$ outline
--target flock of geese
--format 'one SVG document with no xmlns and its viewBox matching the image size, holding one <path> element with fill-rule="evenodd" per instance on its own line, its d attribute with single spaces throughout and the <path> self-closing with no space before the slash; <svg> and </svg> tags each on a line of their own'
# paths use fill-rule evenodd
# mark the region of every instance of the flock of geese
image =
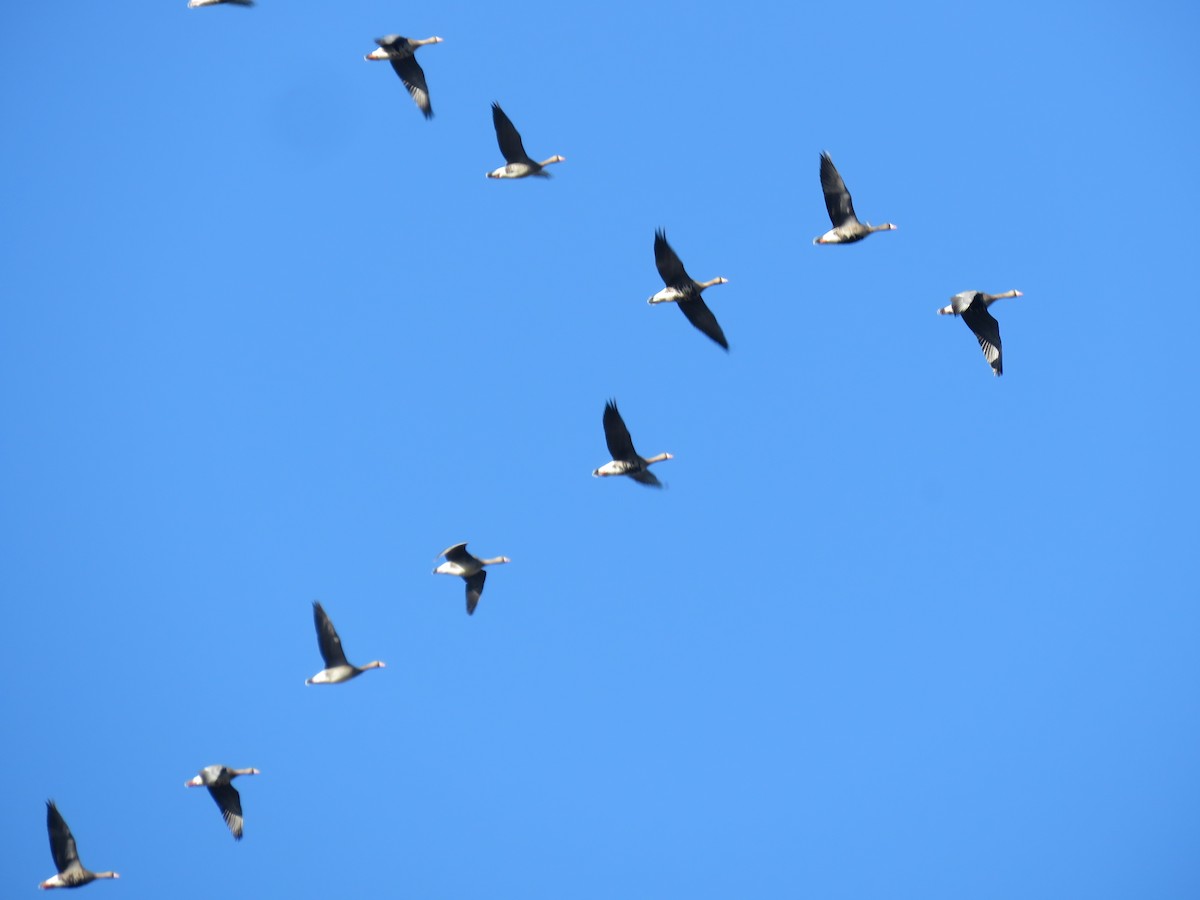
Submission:
<svg viewBox="0 0 1200 900">
<path fill-rule="evenodd" d="M 661 228 L 654 235 L 654 262 L 665 286 L 648 299 L 649 304 L 675 303 L 691 325 L 728 352 L 729 344 L 718 321 L 701 296 L 706 289 L 729 281 L 719 276 L 703 282 L 692 279 Z M 828 153 L 820 154 L 820 179 L 831 228 L 813 240 L 813 244 L 845 244 L 859 242 L 874 232 L 896 230 L 894 223 L 874 225 L 858 220 L 849 191 Z M 663 487 L 649 466 L 673 458 L 667 451 L 648 458 L 639 455 L 614 399 L 605 404 L 602 423 L 611 460 L 592 471 L 593 477 L 626 476 L 645 486 Z M 988 308 L 997 300 L 1023 296 L 1017 289 L 998 294 L 972 290 L 957 293 L 937 314 L 959 316 L 975 336 L 995 376 L 1003 374 L 1000 327 Z M 389 61 L 426 120 L 434 117 L 426 76 L 415 55 L 419 48 L 443 42 L 441 37 L 414 39 L 392 34 L 376 40 L 377 48 L 364 59 Z M 41 889 L 78 887 L 99 879 L 115 879 L 120 876 L 114 871 L 92 872 L 81 864 L 73 835 L 53 800 L 47 801 L 47 829 L 57 874 L 39 884 Z M 539 161 L 527 155 L 520 133 L 498 103 L 491 104 L 497 143 L 506 164 L 486 173 L 488 178 L 511 179 L 549 176 L 546 166 L 566 161 L 558 154 Z M 309 685 L 338 684 L 352 680 L 368 670 L 386 666 L 378 659 L 357 667 L 348 661 L 336 628 L 320 602 L 312 602 L 318 646 L 325 667 L 304 682 Z M 234 839 L 241 840 L 244 828 L 240 795 L 231 783 L 235 777 L 260 774 L 259 769 L 208 765 L 184 784 L 188 787 L 207 787 Z M 439 554 L 443 561 L 432 573 L 461 577 L 465 583 L 467 614 L 475 613 L 487 576 L 485 567 L 511 562 L 508 557 L 479 558 L 468 552 L 466 542 L 451 545 Z M 227 4 L 250 7 L 255 0 L 189 0 L 188 8 Z"/>
</svg>

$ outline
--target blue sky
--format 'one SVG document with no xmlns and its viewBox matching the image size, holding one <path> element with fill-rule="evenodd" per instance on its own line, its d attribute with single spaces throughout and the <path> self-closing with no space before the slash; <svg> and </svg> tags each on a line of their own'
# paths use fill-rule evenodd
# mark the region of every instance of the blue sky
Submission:
<svg viewBox="0 0 1200 900">
<path fill-rule="evenodd" d="M 181 1 L 155 4 L 15 4 L 0 29 L 3 159 L 0 500 L 0 587 L 9 624 L 0 843 L 0 895 L 20 896 L 52 873 L 42 803 L 55 797 L 89 867 L 123 875 L 87 890 L 116 897 L 453 897 L 1190 898 L 1200 894 L 1197 530 L 1194 220 L 1200 200 L 1197 11 L 1189 4 L 816 5 L 615 2 L 519 16 L 496 4 L 281 3 L 189 11 Z M 725 355 L 672 309 L 644 303 L 660 286 L 651 245 L 662 226 L 694 278 L 728 277 L 706 295 L 732 346 Z M 600 414 L 615 396 L 641 453 L 671 452 L 661 492 L 587 474 L 607 459 Z M 820 150 L 832 153 L 863 219 L 900 226 L 852 247 L 811 246 L 828 227 L 817 174 Z M 996 380 L 964 324 L 934 314 L 958 290 L 1024 291 L 994 307 L 1004 339 L 1005 377 Z M 388 66 L 361 59 L 388 32 L 446 40 L 420 52 L 437 117 L 426 123 Z M 497 182 L 491 101 L 503 104 L 533 156 L 565 155 L 549 182 Z M 182 783 L 210 762 L 263 770 L 241 782 L 247 837 L 235 845 L 211 801 Z M 323 601 L 353 661 L 388 665 L 340 688 L 304 687 L 319 666 L 311 600 Z M 460 581 L 430 575 L 436 551 L 463 539 L 480 555 L 509 555 L 468 620 Z"/>
</svg>

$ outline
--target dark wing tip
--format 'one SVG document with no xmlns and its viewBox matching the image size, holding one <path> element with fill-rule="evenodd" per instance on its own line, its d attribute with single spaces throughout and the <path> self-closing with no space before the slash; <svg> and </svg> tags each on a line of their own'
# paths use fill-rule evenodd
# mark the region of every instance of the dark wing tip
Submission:
<svg viewBox="0 0 1200 900">
<path fill-rule="evenodd" d="M 236 840 L 242 840 L 244 828 L 243 812 L 238 791 L 230 784 L 208 786 L 210 794 L 220 809 L 224 821 Z"/>
<path fill-rule="evenodd" d="M 606 404 L 603 417 L 603 427 L 605 434 L 606 444 L 613 460 L 631 460 L 637 456 L 630 434 L 617 407 L 615 399 L 610 399 Z"/>
<path fill-rule="evenodd" d="M 694 299 L 681 301 L 677 304 L 684 315 L 694 327 L 728 352 L 729 346 L 722 329 L 714 315 L 703 299 L 698 296 Z"/>
<path fill-rule="evenodd" d="M 468 615 L 473 615 L 480 599 L 486 578 L 486 570 L 481 569 L 480 571 L 471 576 L 464 579 L 466 583 L 466 607 Z"/>
<path fill-rule="evenodd" d="M 492 107 L 493 122 L 499 148 L 507 163 L 533 163 L 524 148 L 522 138 L 515 126 L 497 102 L 493 102 Z"/>
<path fill-rule="evenodd" d="M 61 873 L 67 871 L 78 860 L 78 856 L 74 839 L 69 827 L 58 809 L 54 800 L 47 799 L 47 826 L 52 856 L 57 870 Z"/>
<path fill-rule="evenodd" d="M 820 157 L 820 171 L 823 183 L 828 178 L 837 176 L 837 170 L 830 155 L 826 152 L 822 151 Z"/>
<path fill-rule="evenodd" d="M 674 256 L 674 252 L 670 246 L 666 234 L 665 229 L 660 228 L 655 230 L 654 249 L 656 264 L 669 259 Z"/>
<path fill-rule="evenodd" d="M 623 418 L 621 415 L 615 398 L 610 398 L 605 404 L 603 419 L 604 428 L 607 433 L 613 427 L 624 428 Z"/>
<path fill-rule="evenodd" d="M 244 822 L 241 816 L 236 816 L 229 812 L 223 810 L 223 817 L 234 839 L 238 841 L 242 841 L 244 834 Z"/>
<path fill-rule="evenodd" d="M 339 636 L 330 618 L 318 601 L 314 601 L 314 622 L 318 640 L 319 651 L 325 663 L 326 668 L 348 664 Z"/>
<path fill-rule="evenodd" d="M 449 560 L 455 557 L 460 558 L 468 553 L 466 549 L 469 542 L 461 542 L 446 548 L 442 555 Z"/>
<path fill-rule="evenodd" d="M 46 800 L 47 810 L 47 822 L 50 827 L 66 828 L 65 821 L 56 804 L 53 799 Z"/>
<path fill-rule="evenodd" d="M 664 229 L 658 229 L 655 236 L 654 251 L 656 268 L 660 276 L 666 285 L 686 290 L 690 283 L 690 279 L 678 255 L 668 243 Z"/>
<path fill-rule="evenodd" d="M 647 468 L 639 472 L 631 473 L 631 478 L 642 485 L 660 489 L 664 487 L 663 483 L 651 472 Z"/>
</svg>

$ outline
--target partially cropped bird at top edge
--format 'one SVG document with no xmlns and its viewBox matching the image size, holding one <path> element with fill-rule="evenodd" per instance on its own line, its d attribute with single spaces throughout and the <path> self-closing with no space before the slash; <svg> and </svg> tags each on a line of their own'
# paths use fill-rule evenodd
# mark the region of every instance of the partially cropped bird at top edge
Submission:
<svg viewBox="0 0 1200 900">
<path fill-rule="evenodd" d="M 937 310 L 938 314 L 960 316 L 976 337 L 987 361 L 990 365 L 995 376 L 1001 376 L 1003 371 L 1001 342 L 998 321 L 988 312 L 988 307 L 997 300 L 1024 296 L 1021 291 L 1014 289 L 994 296 L 980 291 L 963 291 L 953 296 L 949 305 Z"/>
<path fill-rule="evenodd" d="M 660 229 L 655 232 L 654 251 L 656 267 L 666 286 L 647 300 L 650 305 L 674 301 L 692 325 L 727 351 L 730 347 L 715 316 L 701 297 L 701 292 L 710 286 L 729 283 L 727 278 L 717 277 L 705 282 L 696 281 L 689 276 L 678 256 L 668 243 L 664 231 Z"/>
<path fill-rule="evenodd" d="M 860 222 L 855 214 L 851 197 L 829 154 L 822 152 L 820 159 L 820 177 L 826 206 L 833 228 L 813 240 L 813 244 L 836 244 L 857 242 L 876 231 L 896 230 L 896 226 L 890 222 L 875 226 Z"/>
<path fill-rule="evenodd" d="M 511 121 L 498 104 L 493 101 L 492 108 L 493 123 L 500 151 L 506 160 L 506 165 L 486 173 L 488 178 L 503 178 L 512 179 L 530 176 L 550 177 L 550 173 L 543 170 L 548 165 L 565 161 L 564 157 L 556 154 L 540 162 L 533 160 L 526 152 L 520 135 Z"/>
<path fill-rule="evenodd" d="M 443 38 L 437 36 L 424 39 L 413 39 L 394 34 L 376 39 L 377 49 L 364 57 L 367 61 L 380 60 L 388 60 L 419 108 L 427 119 L 432 118 L 433 114 L 428 88 L 423 70 L 414 57 L 416 50 L 422 46 L 443 42 Z"/>
<path fill-rule="evenodd" d="M 659 479 L 647 468 L 652 464 L 673 458 L 672 454 L 665 452 L 649 458 L 642 457 L 636 452 L 629 432 L 618 410 L 616 400 L 608 400 L 605 406 L 603 416 L 603 424 L 607 446 L 613 459 L 592 472 L 593 477 L 626 475 L 644 485 L 659 488 L 663 486 Z"/>
<path fill-rule="evenodd" d="M 214 5 L 236 5 L 246 7 L 254 6 L 254 0 L 189 0 L 188 4 L 188 8 L 195 8 Z"/>
<path fill-rule="evenodd" d="M 306 681 L 306 685 L 321 684 L 335 684 L 348 681 L 370 669 L 386 667 L 383 662 L 376 660 L 361 666 L 354 666 L 347 661 L 340 638 L 332 622 L 319 601 L 313 601 L 313 613 L 320 652 L 325 664 L 324 668 Z"/>
<path fill-rule="evenodd" d="M 437 557 L 444 557 L 446 561 L 433 570 L 433 574 L 442 574 L 462 577 L 466 583 L 466 607 L 468 615 L 473 615 L 482 593 L 487 574 L 484 570 L 485 566 L 509 563 L 511 560 L 505 556 L 489 558 L 478 558 L 466 551 L 467 541 L 453 545 L 440 553 Z"/>
<path fill-rule="evenodd" d="M 223 817 L 234 838 L 240 841 L 243 836 L 243 815 L 239 793 L 231 784 L 233 778 L 243 775 L 254 775 L 261 774 L 257 768 L 234 769 L 221 765 L 210 765 L 201 769 L 197 775 L 185 783 L 186 787 L 206 786 L 221 812 Z"/>
<path fill-rule="evenodd" d="M 39 889 L 70 888 L 78 887 L 99 879 L 115 879 L 121 877 L 114 871 L 92 872 L 84 867 L 79 858 L 75 840 L 68 826 L 53 800 L 47 800 L 47 825 L 52 856 L 57 870 L 57 874 L 39 884 Z"/>
</svg>

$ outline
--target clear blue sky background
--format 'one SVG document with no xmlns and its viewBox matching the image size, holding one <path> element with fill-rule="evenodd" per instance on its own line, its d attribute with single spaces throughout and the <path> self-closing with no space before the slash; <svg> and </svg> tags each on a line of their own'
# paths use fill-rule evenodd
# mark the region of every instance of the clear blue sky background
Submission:
<svg viewBox="0 0 1200 900">
<path fill-rule="evenodd" d="M 532 16 L 495 3 L 283 2 L 197 10 L 168 3 L 15 3 L 2 13 L 0 586 L 6 618 L 0 896 L 24 896 L 52 872 L 42 801 L 56 797 L 89 867 L 118 869 L 123 880 L 87 889 L 107 897 L 733 898 L 1192 898 L 1200 896 L 1200 610 L 1197 605 L 1196 220 L 1200 196 L 1200 15 L 1193 4 L 611 2 L 540 6 Z M 663 226 L 693 277 L 731 279 L 708 295 L 733 347 L 726 355 L 668 307 L 651 307 L 654 228 Z M 616 396 L 641 452 L 671 451 L 662 493 L 588 473 L 607 459 L 600 412 Z M 849 248 L 810 245 L 828 226 L 816 170 L 823 148 L 841 168 L 861 218 L 900 226 Z M 1025 291 L 998 305 L 1007 375 L 994 379 L 965 325 L 934 313 L 957 290 Z M 388 65 L 362 59 L 386 32 L 446 38 L 421 52 L 437 118 L 425 123 Z M 500 159 L 488 113 L 501 101 L 534 156 L 565 155 L 549 182 L 488 182 Z M 462 581 L 430 575 L 435 552 L 459 540 L 514 562 L 493 572 L 476 616 L 465 616 Z M 210 800 L 182 783 L 210 762 L 262 769 L 241 786 L 247 838 L 235 845 Z M 305 688 L 320 665 L 309 607 L 324 602 L 353 661 L 389 665 L 341 688 Z"/>
</svg>

